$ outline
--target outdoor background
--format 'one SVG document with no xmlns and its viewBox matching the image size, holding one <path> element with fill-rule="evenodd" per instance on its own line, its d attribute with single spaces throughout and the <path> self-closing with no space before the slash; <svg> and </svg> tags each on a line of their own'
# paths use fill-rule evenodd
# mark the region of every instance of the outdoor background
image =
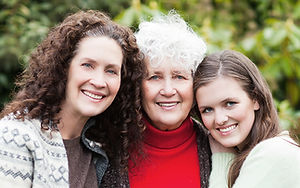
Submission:
<svg viewBox="0 0 300 188">
<path fill-rule="evenodd" d="M 274 97 L 281 121 L 281 126 L 296 133 L 300 139 L 300 1 L 294 0 L 249 0 L 245 1 L 239 0 L 163 0 L 159 1 L 149 0 L 52 0 L 45 1 L 40 0 L 0 0 L 0 111 L 4 104 L 10 100 L 11 92 L 16 89 L 14 83 L 15 78 L 21 73 L 28 61 L 29 55 L 37 45 L 46 35 L 50 28 L 62 21 L 65 16 L 81 9 L 98 9 L 108 14 L 112 19 L 121 24 L 129 26 L 135 31 L 141 18 L 148 20 L 154 15 L 160 12 L 165 13 L 172 9 L 176 10 L 207 43 L 209 48 L 209 53 L 224 49 L 233 49 L 242 52 L 257 64 L 270 86 Z"/>
</svg>

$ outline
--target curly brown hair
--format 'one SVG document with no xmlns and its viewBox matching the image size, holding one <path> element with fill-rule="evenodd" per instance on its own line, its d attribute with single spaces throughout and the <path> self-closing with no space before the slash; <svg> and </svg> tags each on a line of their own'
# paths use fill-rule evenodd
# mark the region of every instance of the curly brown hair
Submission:
<svg viewBox="0 0 300 188">
<path fill-rule="evenodd" d="M 88 132 L 88 137 L 103 144 L 103 148 L 111 159 L 115 159 L 116 164 L 120 164 L 126 168 L 129 155 L 128 150 L 139 146 L 141 134 L 139 133 L 144 129 L 141 121 L 140 88 L 143 72 L 142 62 L 143 58 L 137 46 L 135 37 L 130 29 L 117 24 L 102 12 L 93 10 L 87 11 L 80 11 L 67 17 L 63 22 L 52 29 L 48 35 L 31 55 L 28 66 L 22 74 L 16 84 L 19 89 L 11 103 L 6 105 L 0 116 L 1 118 L 9 114 L 14 114 L 15 118 L 24 120 L 24 118 L 37 119 L 41 119 L 41 129 L 50 129 L 54 131 L 58 131 L 57 125 L 60 119 L 58 115 L 61 109 L 61 105 L 65 98 L 65 92 L 69 66 L 72 59 L 76 54 L 79 42 L 85 37 L 105 36 L 114 40 L 120 45 L 123 55 L 123 59 L 121 73 L 121 85 L 118 93 L 114 101 L 106 111 L 95 117 L 98 121 L 91 131 Z"/>
</svg>

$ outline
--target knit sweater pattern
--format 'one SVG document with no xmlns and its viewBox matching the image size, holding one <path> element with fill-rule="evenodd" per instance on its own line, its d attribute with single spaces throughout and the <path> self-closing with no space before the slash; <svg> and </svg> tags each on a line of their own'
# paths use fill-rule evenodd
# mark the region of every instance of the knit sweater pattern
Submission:
<svg viewBox="0 0 300 188">
<path fill-rule="evenodd" d="M 24 121 L 15 119 L 13 116 L 7 116 L 0 120 L 0 187 L 12 187 L 16 188 L 20 187 L 24 188 L 29 187 L 58 188 L 69 187 L 68 173 L 68 163 L 66 151 L 60 134 L 58 131 L 44 130 L 41 129 L 41 122 L 35 118 L 30 120 L 26 119 Z"/>
</svg>

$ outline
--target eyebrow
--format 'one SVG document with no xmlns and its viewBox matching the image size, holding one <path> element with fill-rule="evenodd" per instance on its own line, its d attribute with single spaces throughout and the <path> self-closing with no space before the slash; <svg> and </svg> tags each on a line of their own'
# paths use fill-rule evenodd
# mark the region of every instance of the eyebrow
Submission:
<svg viewBox="0 0 300 188">
<path fill-rule="evenodd" d="M 188 71 L 181 71 L 175 70 L 171 72 L 174 73 L 181 74 L 184 73 L 188 73 Z"/>
<path fill-rule="evenodd" d="M 89 58 L 81 58 L 80 61 L 81 62 L 85 61 L 92 62 L 96 63 L 97 62 L 93 59 Z"/>
<path fill-rule="evenodd" d="M 122 64 L 121 66 L 114 64 L 109 64 L 105 66 L 107 67 L 105 68 L 114 68 L 121 69 Z"/>
<path fill-rule="evenodd" d="M 182 74 L 182 71 L 172 71 L 173 74 Z"/>
<path fill-rule="evenodd" d="M 155 74 L 162 74 L 162 71 L 154 70 L 156 71 L 147 71 L 147 76 Z"/>
<path fill-rule="evenodd" d="M 210 106 L 202 106 L 198 107 L 199 110 L 202 109 L 208 108 Z"/>
<path fill-rule="evenodd" d="M 172 74 L 189 74 L 189 72 L 185 71 L 171 71 Z M 150 73 L 154 74 L 162 74 L 163 72 L 159 70 L 156 70 Z M 148 72 L 150 72 L 149 70 Z"/>
<path fill-rule="evenodd" d="M 231 97 L 227 97 L 229 98 L 225 98 L 225 99 L 221 101 L 223 103 L 229 101 L 236 100 L 238 99 Z"/>
<path fill-rule="evenodd" d="M 224 103 L 228 101 L 237 100 L 237 99 L 231 97 L 227 97 L 229 98 L 226 98 L 220 101 L 220 103 Z M 199 109 L 204 108 L 211 107 L 208 105 L 205 105 L 198 107 Z"/>
<path fill-rule="evenodd" d="M 81 59 L 80 62 L 87 61 L 93 63 L 97 63 L 97 60 L 96 60 L 92 58 L 89 58 L 85 57 Z M 121 68 L 119 65 L 111 63 L 109 63 L 105 65 L 105 67 L 110 68 Z M 102 60 L 101 62 L 103 62 Z M 106 63 L 105 61 L 104 63 Z M 122 67 L 122 64 L 121 65 Z"/>
<path fill-rule="evenodd" d="M 192 72 L 187 71 L 183 70 L 185 71 L 180 71 L 174 70 L 176 71 L 172 71 L 172 74 L 180 74 L 186 76 L 192 76 Z"/>
</svg>

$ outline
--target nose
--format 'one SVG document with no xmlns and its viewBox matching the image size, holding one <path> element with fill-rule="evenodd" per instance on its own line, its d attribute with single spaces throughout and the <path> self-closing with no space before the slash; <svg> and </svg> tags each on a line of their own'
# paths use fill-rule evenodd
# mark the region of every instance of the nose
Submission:
<svg viewBox="0 0 300 188">
<path fill-rule="evenodd" d="M 175 89 L 172 83 L 172 81 L 167 79 L 167 80 L 164 81 L 163 86 L 160 91 L 160 94 L 164 96 L 172 96 L 176 94 L 176 87 Z"/>
<path fill-rule="evenodd" d="M 91 78 L 89 82 L 95 87 L 98 88 L 102 88 L 107 86 L 106 80 L 104 75 L 102 74 L 104 73 L 99 73 L 96 75 L 94 74 L 92 78 Z"/>
<path fill-rule="evenodd" d="M 228 116 L 225 110 L 216 110 L 215 113 L 215 123 L 218 125 L 225 125 L 228 120 Z"/>
</svg>

